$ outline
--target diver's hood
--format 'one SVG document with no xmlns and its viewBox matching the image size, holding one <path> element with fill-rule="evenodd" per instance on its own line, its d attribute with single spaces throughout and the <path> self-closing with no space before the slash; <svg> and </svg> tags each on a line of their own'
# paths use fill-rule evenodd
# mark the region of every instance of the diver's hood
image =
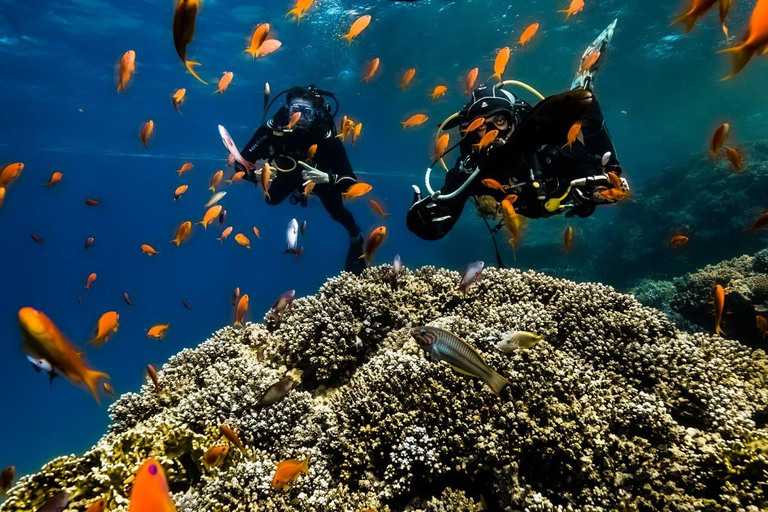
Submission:
<svg viewBox="0 0 768 512">
<path fill-rule="evenodd" d="M 472 95 L 472 100 L 460 111 L 458 116 L 446 123 L 443 129 L 448 130 L 481 116 L 486 118 L 499 113 L 504 113 L 508 114 L 510 122 L 514 122 L 514 105 L 517 99 L 512 93 L 503 89 L 501 83 L 490 87 L 482 85 L 473 90 Z"/>
</svg>

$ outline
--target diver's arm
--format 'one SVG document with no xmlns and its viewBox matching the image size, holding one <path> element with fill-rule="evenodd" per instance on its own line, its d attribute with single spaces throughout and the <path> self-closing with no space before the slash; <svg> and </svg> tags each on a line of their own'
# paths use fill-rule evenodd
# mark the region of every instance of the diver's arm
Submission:
<svg viewBox="0 0 768 512">
<path fill-rule="evenodd" d="M 354 173 L 345 148 L 341 140 L 334 137 L 318 148 L 316 156 L 317 163 L 316 167 L 324 172 L 328 174 L 329 183 L 336 188 L 342 191 L 346 191 L 350 187 L 358 182 Z"/>
</svg>

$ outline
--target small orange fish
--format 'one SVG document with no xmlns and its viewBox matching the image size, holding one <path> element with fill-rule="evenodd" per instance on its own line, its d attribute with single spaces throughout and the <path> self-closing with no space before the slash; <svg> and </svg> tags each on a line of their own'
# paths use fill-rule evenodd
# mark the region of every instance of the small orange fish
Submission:
<svg viewBox="0 0 768 512">
<path fill-rule="evenodd" d="M 180 176 L 192 170 L 194 164 L 189 162 L 187 162 L 182 165 L 180 169 L 176 171 L 178 176 Z"/>
<path fill-rule="evenodd" d="M 180 106 L 185 102 L 186 88 L 182 88 L 177 90 L 176 90 L 172 96 L 172 103 L 175 109 L 180 113 Z"/>
<path fill-rule="evenodd" d="M 86 289 L 90 289 L 93 283 L 97 280 L 97 275 L 94 271 L 94 273 L 89 274 L 85 287 Z"/>
<path fill-rule="evenodd" d="M 104 381 L 102 384 L 104 390 L 110 397 L 110 399 L 114 400 L 115 395 L 115 391 L 114 389 L 108 382 Z"/>
<path fill-rule="evenodd" d="M 155 368 L 150 364 L 147 367 L 147 373 L 148 377 L 152 380 L 156 392 L 160 392 L 159 377 Z"/>
<path fill-rule="evenodd" d="M 739 74 L 752 58 L 756 54 L 760 56 L 764 56 L 768 54 L 768 0 L 757 0 L 753 11 L 750 18 L 749 27 L 746 33 L 744 42 L 740 45 L 723 50 L 719 53 L 733 53 L 733 71 L 721 80 L 727 80 Z"/>
<path fill-rule="evenodd" d="M 211 186 L 207 189 L 213 191 L 211 192 L 215 192 L 216 187 L 220 184 L 223 177 L 223 170 L 218 170 L 212 175 L 211 180 Z"/>
<path fill-rule="evenodd" d="M 249 47 L 242 52 L 247 53 L 251 55 L 254 59 L 258 50 L 265 41 L 270 29 L 269 23 L 260 24 L 254 31 Z"/>
<path fill-rule="evenodd" d="M 437 140 L 435 144 L 435 148 L 434 159 L 436 160 L 443 157 L 449 143 L 450 137 L 451 136 L 447 133 L 442 134 Z"/>
<path fill-rule="evenodd" d="M 239 233 L 235 235 L 235 241 L 240 245 L 248 249 L 252 248 L 251 247 L 250 245 L 250 241 L 244 234 L 240 233 Z"/>
<path fill-rule="evenodd" d="M 233 291 L 232 297 L 232 301 L 231 305 L 235 307 L 240 296 L 240 291 L 239 287 L 235 287 L 237 288 Z"/>
<path fill-rule="evenodd" d="M 142 142 L 142 146 L 146 148 L 150 139 L 154 132 L 154 124 L 153 120 L 149 120 L 143 125 L 140 133 L 140 137 Z"/>
<path fill-rule="evenodd" d="M 768 339 L 768 317 L 760 315 L 756 315 L 756 326 L 758 330 L 762 335 L 763 339 Z"/>
<path fill-rule="evenodd" d="M 363 126 L 362 122 L 356 124 L 353 130 L 353 135 L 352 142 L 353 146 L 355 146 L 358 139 L 360 137 Z"/>
<path fill-rule="evenodd" d="M 178 248 L 181 243 L 188 239 L 192 229 L 192 225 L 191 221 L 186 221 L 179 225 L 177 229 L 175 238 L 170 243 L 175 243 Z"/>
<path fill-rule="evenodd" d="M 234 325 L 236 327 L 244 327 L 243 322 L 249 306 L 249 297 L 247 294 L 243 294 L 238 303 L 236 313 L 236 317 Z"/>
<path fill-rule="evenodd" d="M 717 335 L 726 336 L 720 326 L 724 309 L 725 292 L 722 286 L 718 284 L 715 288 L 714 300 L 715 312 L 715 331 Z"/>
<path fill-rule="evenodd" d="M 60 171 L 55 171 L 51 176 L 48 182 L 44 183 L 45 186 L 52 187 L 59 183 L 63 177 L 63 173 L 59 172 Z"/>
<path fill-rule="evenodd" d="M 85 344 L 93 344 L 98 349 L 102 345 L 108 342 L 112 334 L 118 331 L 119 323 L 119 313 L 112 311 L 102 314 L 98 321 L 95 336 Z"/>
<path fill-rule="evenodd" d="M 163 339 L 165 335 L 167 330 L 170 328 L 170 324 L 159 324 L 151 327 L 148 331 L 146 335 L 147 338 Z"/>
<path fill-rule="evenodd" d="M 230 447 L 227 445 L 219 445 L 211 448 L 205 452 L 203 459 L 205 466 L 209 469 L 217 467 L 223 463 L 229 451 Z"/>
<path fill-rule="evenodd" d="M 237 182 L 241 181 L 244 177 L 245 173 L 244 171 L 238 171 L 233 175 L 231 179 L 227 180 L 227 183 L 230 185 Z"/>
<path fill-rule="evenodd" d="M 222 205 L 214 205 L 208 209 L 204 215 L 203 220 L 197 223 L 204 225 L 204 230 L 207 230 L 207 226 L 213 222 L 217 219 L 222 210 Z"/>
<path fill-rule="evenodd" d="M 266 198 L 270 200 L 271 198 L 269 193 L 270 181 L 272 174 L 272 170 L 269 164 L 265 162 L 262 169 L 261 178 L 261 187 Z"/>
<path fill-rule="evenodd" d="M 768 212 L 767 212 L 763 214 L 762 214 L 753 225 L 749 228 L 747 229 L 750 231 L 754 231 L 761 228 L 765 227 L 768 223 Z"/>
<path fill-rule="evenodd" d="M 592 69 L 601 57 L 601 51 L 595 50 L 588 55 L 584 60 L 580 66 L 579 73 L 584 73 L 592 70 Z"/>
<path fill-rule="evenodd" d="M 129 499 L 129 505 L 128 512 L 176 512 L 176 508 L 171 497 L 163 468 L 157 460 L 150 458 L 144 462 L 138 470 L 134 480 Z"/>
<path fill-rule="evenodd" d="M 607 174 L 609 183 L 614 187 L 617 188 L 621 188 L 622 186 L 620 179 L 616 173 L 609 171 Z"/>
<path fill-rule="evenodd" d="M 301 473 L 309 475 L 309 461 L 310 457 L 309 456 L 302 461 L 295 459 L 290 459 L 282 461 L 279 463 L 271 484 L 273 488 L 278 489 L 286 490 L 290 488 L 289 484 L 296 480 Z"/>
<path fill-rule="evenodd" d="M 300 119 L 302 114 L 300 113 L 302 112 L 295 112 L 291 117 L 287 125 L 286 126 L 286 130 L 290 130 L 293 129 Z"/>
<path fill-rule="evenodd" d="M 710 143 L 710 154 L 716 162 L 720 150 L 723 146 L 728 137 L 730 129 L 730 123 L 722 123 L 716 130 L 713 135 L 712 139 Z"/>
<path fill-rule="evenodd" d="M 429 119 L 427 115 L 421 114 L 415 114 L 410 117 L 405 121 L 400 123 L 404 129 L 408 127 L 413 127 L 418 126 L 424 123 Z"/>
<path fill-rule="evenodd" d="M 686 236 L 682 235 L 676 235 L 671 238 L 670 243 L 674 248 L 679 248 L 688 243 L 690 239 Z"/>
<path fill-rule="evenodd" d="M 223 96 L 223 92 L 227 90 L 234 76 L 233 72 L 224 72 L 218 83 L 218 88 L 212 93 L 214 94 L 218 93 Z"/>
<path fill-rule="evenodd" d="M 178 200 L 188 189 L 188 185 L 182 185 L 178 187 L 177 187 L 174 192 L 174 200 Z"/>
<path fill-rule="evenodd" d="M 356 183 L 348 188 L 345 192 L 342 193 L 342 197 L 346 200 L 350 200 L 364 195 L 371 191 L 373 187 L 368 184 L 360 182 L 361 183 Z"/>
<path fill-rule="evenodd" d="M 341 37 L 347 39 L 349 43 L 349 46 L 351 46 L 353 38 L 357 36 L 366 28 L 367 28 L 371 21 L 371 15 L 363 15 L 358 18 L 351 26 L 349 32 Z"/>
<path fill-rule="evenodd" d="M 439 85 L 434 88 L 434 89 L 430 96 L 431 96 L 432 101 L 441 96 L 445 95 L 447 91 L 447 87 L 443 85 Z"/>
<path fill-rule="evenodd" d="M 464 136 L 465 136 L 474 131 L 484 124 L 485 124 L 486 119 L 482 117 L 478 117 L 472 121 L 464 131 Z"/>
<path fill-rule="evenodd" d="M 153 247 L 147 244 L 142 244 L 140 248 L 141 248 L 142 252 L 150 256 L 155 256 L 161 253 L 157 251 L 153 248 Z"/>
<path fill-rule="evenodd" d="M 99 205 L 101 202 L 101 201 L 97 199 L 88 198 L 85 200 L 85 204 L 90 207 L 94 207 Z"/>
<path fill-rule="evenodd" d="M 692 30 L 699 17 L 704 16 L 714 5 L 719 0 L 691 0 L 690 2 L 691 6 L 689 11 L 676 19 L 671 24 L 681 23 L 686 26 L 686 34 Z"/>
<path fill-rule="evenodd" d="M 314 157 L 316 153 L 318 146 L 317 144 L 313 144 L 309 147 L 307 157 L 308 160 L 312 160 Z"/>
<path fill-rule="evenodd" d="M 574 142 L 578 140 L 583 146 L 584 142 L 584 139 L 582 131 L 582 121 L 576 121 L 569 130 L 567 136 L 567 143 L 561 147 L 564 149 L 567 146 L 571 151 Z"/>
<path fill-rule="evenodd" d="M 484 135 L 478 143 L 472 146 L 476 148 L 480 151 L 484 149 L 494 142 L 499 132 L 498 130 L 491 130 Z"/>
<path fill-rule="evenodd" d="M 502 216 L 505 226 L 511 235 L 509 242 L 513 249 L 513 256 L 516 260 L 516 251 L 521 239 L 522 217 L 518 215 L 514 209 L 513 204 L 517 197 L 513 195 L 508 195 L 502 202 Z"/>
<path fill-rule="evenodd" d="M 197 62 L 189 61 L 186 57 L 186 48 L 191 43 L 194 36 L 196 18 L 200 8 L 200 0 L 177 0 L 174 12 L 173 23 L 173 36 L 175 48 L 178 55 L 187 69 L 197 80 L 206 85 L 209 84 L 200 78 L 194 70 L 194 66 L 201 65 Z"/>
<path fill-rule="evenodd" d="M 369 236 L 366 245 L 364 254 L 359 259 L 365 259 L 370 264 L 373 256 L 382 243 L 386 234 L 387 230 L 385 226 L 380 226 L 373 230 Z"/>
<path fill-rule="evenodd" d="M 572 0 L 568 9 L 564 10 L 559 10 L 558 12 L 567 14 L 565 21 L 567 21 L 571 16 L 576 14 L 580 12 L 584 9 L 585 5 L 584 0 Z"/>
<path fill-rule="evenodd" d="M 369 204 L 372 210 L 383 218 L 386 218 L 389 214 L 385 212 L 383 208 L 380 203 L 375 200 L 371 199 L 369 202 Z"/>
<path fill-rule="evenodd" d="M 0 172 L 0 186 L 6 187 L 18 179 L 25 166 L 24 164 L 20 162 L 10 164 L 6 165 Z"/>
<path fill-rule="evenodd" d="M 741 171 L 744 167 L 742 161 L 742 157 L 740 153 L 737 149 L 730 147 L 726 147 L 726 155 L 729 161 L 736 172 Z"/>
<path fill-rule="evenodd" d="M 230 226 L 223 230 L 221 236 L 216 239 L 220 241 L 223 245 L 223 241 L 227 239 L 231 233 L 234 227 Z"/>
<path fill-rule="evenodd" d="M 267 39 L 257 50 L 254 55 L 255 57 L 264 56 L 272 53 L 281 47 L 282 44 L 281 41 L 274 39 Z"/>
<path fill-rule="evenodd" d="M 254 226 L 253 229 L 253 231 L 255 235 L 258 239 L 261 239 L 260 233 L 257 227 Z"/>
<path fill-rule="evenodd" d="M 510 57 L 510 47 L 503 47 L 498 53 L 495 60 L 494 67 L 494 73 L 489 79 L 491 80 L 497 78 L 500 82 L 502 79 L 502 75 L 505 70 Z"/>
<path fill-rule="evenodd" d="M 488 178 L 490 179 L 484 179 L 482 180 L 482 184 L 487 187 L 492 189 L 502 191 L 500 192 L 505 192 L 507 187 L 496 180 L 492 179 Z"/>
<path fill-rule="evenodd" d="M 297 18 L 297 24 L 300 24 L 300 20 L 303 15 L 308 9 L 312 4 L 315 0 L 297 0 L 295 8 L 289 11 L 285 16 L 286 17 L 292 15 Z"/>
<path fill-rule="evenodd" d="M 479 68 L 475 67 L 469 71 L 466 77 L 465 82 L 466 88 L 464 93 L 471 96 L 474 86 L 478 77 Z"/>
<path fill-rule="evenodd" d="M 244 446 L 235 431 L 225 424 L 221 424 L 219 428 L 221 433 L 226 439 L 237 447 L 243 454 L 247 456 L 247 452 Z"/>
<path fill-rule="evenodd" d="M 610 188 L 599 193 L 603 198 L 614 201 L 618 201 L 625 198 L 625 194 L 622 190 L 614 188 Z"/>
<path fill-rule="evenodd" d="M 410 83 L 414 77 L 416 73 L 416 68 L 410 68 L 404 73 L 399 87 L 404 91 Z"/>
<path fill-rule="evenodd" d="M 533 23 L 525 29 L 518 43 L 523 47 L 534 37 L 540 27 L 539 23 Z"/>
<path fill-rule="evenodd" d="M 1 186 L 0 187 L 0 209 L 3 206 L 6 195 L 6 188 Z"/>
<path fill-rule="evenodd" d="M 87 508 L 85 512 L 104 512 L 106 509 L 106 500 L 102 498 L 94 502 Z M 109 384 L 105 382 L 105 386 L 109 386 Z"/>
<path fill-rule="evenodd" d="M 574 238 L 574 230 L 572 226 L 568 226 L 564 233 L 564 243 L 563 252 L 568 254 L 572 246 Z"/>
<path fill-rule="evenodd" d="M 127 93 L 127 86 L 135 70 L 135 50 L 130 50 L 125 52 L 120 61 L 118 68 L 118 79 L 117 92 L 123 91 Z"/>
<path fill-rule="evenodd" d="M 363 79 L 368 84 L 375 74 L 379 67 L 380 61 L 379 57 L 375 58 L 368 64 L 367 71 Z"/>
<path fill-rule="evenodd" d="M 303 194 L 306 198 L 311 193 L 317 183 L 310 181 L 305 186 L 303 192 Z"/>
</svg>

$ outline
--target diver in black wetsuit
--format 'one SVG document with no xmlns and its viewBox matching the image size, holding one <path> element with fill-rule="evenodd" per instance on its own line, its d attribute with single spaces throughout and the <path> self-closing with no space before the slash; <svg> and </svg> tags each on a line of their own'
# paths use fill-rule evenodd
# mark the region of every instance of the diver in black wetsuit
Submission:
<svg viewBox="0 0 768 512">
<path fill-rule="evenodd" d="M 472 121 L 482 117 L 485 121 L 479 128 L 462 139 L 458 146 L 461 152 L 455 164 L 448 172 L 443 187 L 437 191 L 428 190 L 429 195 L 422 197 L 421 190 L 414 185 L 414 202 L 407 215 L 407 227 L 422 239 L 439 240 L 455 225 L 469 197 L 490 196 L 499 201 L 511 194 L 518 196 L 514 206 L 517 213 L 529 218 L 545 217 L 564 213 L 568 216 L 586 217 L 594 213 L 596 205 L 612 203 L 626 196 L 629 190 L 609 135 L 598 103 L 592 91 L 593 74 L 600 67 L 615 26 L 614 21 L 583 54 L 582 63 L 592 52 L 600 51 L 599 58 L 589 70 L 578 73 L 570 91 L 544 99 L 533 108 L 503 88 L 504 84 L 477 87 L 473 92 L 471 101 L 443 129 L 459 126 L 462 136 Z M 582 121 L 583 142 L 577 140 L 570 149 L 565 147 L 568 131 L 576 121 Z M 475 147 L 485 134 L 496 129 L 499 134 L 486 150 Z M 606 193 L 609 189 L 618 187 L 610 182 L 608 171 L 620 179 L 617 194 Z M 503 191 L 490 188 L 481 182 L 492 178 L 504 187 Z"/>
<path fill-rule="evenodd" d="M 307 199 L 302 193 L 305 183 L 315 182 L 313 190 L 333 219 L 341 224 L 348 232 L 350 244 L 345 263 L 345 270 L 359 274 L 366 266 L 365 260 L 360 258 L 363 253 L 363 235 L 352 214 L 345 206 L 341 194 L 357 182 L 342 142 L 337 138 L 331 106 L 325 97 L 335 99 L 331 93 L 321 91 L 310 85 L 306 87 L 294 87 L 277 95 L 269 106 L 273 104 L 281 95 L 285 93 L 285 105 L 259 127 L 240 154 L 248 161 L 267 160 L 274 171 L 274 177 L 269 188 L 269 197 L 265 201 L 270 205 L 280 204 L 288 195 L 292 204 L 300 203 L 306 207 Z M 246 179 L 260 185 L 260 174 L 256 172 L 244 175 Z M 300 119 L 293 128 L 286 128 L 295 113 L 300 113 Z M 312 145 L 317 145 L 314 155 L 310 160 L 309 152 Z M 236 171 L 246 171 L 239 163 L 235 163 Z"/>
</svg>

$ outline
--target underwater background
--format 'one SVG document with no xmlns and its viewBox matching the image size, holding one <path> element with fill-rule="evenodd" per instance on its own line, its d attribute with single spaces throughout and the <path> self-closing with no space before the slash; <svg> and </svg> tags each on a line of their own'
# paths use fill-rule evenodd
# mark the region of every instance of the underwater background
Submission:
<svg viewBox="0 0 768 512">
<path fill-rule="evenodd" d="M 251 251 L 231 240 L 219 244 L 220 228 L 195 226 L 191 239 L 178 249 L 168 243 L 181 221 L 202 219 L 211 175 L 221 168 L 231 176 L 216 125 L 225 125 L 241 148 L 261 122 L 264 81 L 276 92 L 294 85 L 315 84 L 337 95 L 340 113 L 365 123 L 359 142 L 346 148 L 358 178 L 374 186 L 372 193 L 349 204 L 365 234 L 383 223 L 368 207 L 367 198 L 379 199 L 389 213 L 387 238 L 373 264 L 391 262 L 396 253 L 410 269 L 427 264 L 458 270 L 475 259 L 495 266 L 493 248 L 482 221 L 467 208 L 460 223 L 444 241 L 424 242 L 405 229 L 405 214 L 412 199 L 411 184 L 422 186 L 426 166 L 430 164 L 436 124 L 463 106 L 464 77 L 471 67 L 480 67 L 480 81 L 490 77 L 498 48 L 514 45 L 528 24 L 541 23 L 539 33 L 523 51 L 516 45 L 504 76 L 529 83 L 547 96 L 568 89 L 583 49 L 616 17 L 619 21 L 607 59 L 594 86 L 625 173 L 640 201 L 678 185 L 675 169 L 706 153 L 711 132 L 722 122 L 732 123 L 732 139 L 745 143 L 763 138 L 768 130 L 768 105 L 764 96 L 768 65 L 757 57 L 735 80 L 719 81 L 729 71 L 729 59 L 714 52 L 728 47 L 714 12 L 702 19 L 688 36 L 670 22 L 685 9 L 681 2 L 588 1 L 584 10 L 564 24 L 565 1 L 425 0 L 414 2 L 317 0 L 299 24 L 283 17 L 294 2 L 206 1 L 197 21 L 195 38 L 187 53 L 202 64 L 196 71 L 212 85 L 204 86 L 187 73 L 175 53 L 171 35 L 173 2 L 76 0 L 61 2 L 0 0 L 0 107 L 0 163 L 25 162 L 25 171 L 9 189 L 0 217 L 0 281 L 0 386 L 4 391 L 0 467 L 16 465 L 18 475 L 29 473 L 57 455 L 82 452 L 96 441 L 109 423 L 105 397 L 100 408 L 90 395 L 61 380 L 35 373 L 22 353 L 16 312 L 27 305 L 45 312 L 78 347 L 90 338 L 100 314 L 115 309 L 120 315 L 120 329 L 104 348 L 86 348 L 87 362 L 110 375 L 117 394 L 139 390 L 149 363 L 157 367 L 182 348 L 196 346 L 215 330 L 234 321 L 231 295 L 236 286 L 249 295 L 252 320 L 258 321 L 280 293 L 295 288 L 298 297 L 314 293 L 322 282 L 341 271 L 348 242 L 346 232 L 329 218 L 315 196 L 305 208 L 287 203 L 268 208 L 259 189 L 246 182 L 222 186 L 228 223 L 251 238 Z M 637 220 L 617 222 L 627 205 L 599 208 L 591 218 L 533 220 L 515 261 L 501 238 L 506 265 L 617 286 L 622 292 L 644 277 L 664 277 L 655 258 L 626 264 L 617 244 L 606 243 L 617 232 L 634 231 L 644 245 L 666 245 L 655 233 L 644 239 Z M 687 271 L 767 245 L 764 237 L 743 242 L 699 247 Z M 256 24 L 270 22 L 270 36 L 284 43 L 276 53 L 253 60 L 242 52 Z M 308 223 L 302 259 L 283 254 L 285 227 L 292 217 Z M 115 65 L 128 49 L 136 50 L 137 72 L 126 94 L 115 93 Z M 728 19 L 732 34 L 740 39 L 754 2 L 736 2 Z M 349 46 L 340 36 L 358 15 L 371 14 L 372 24 Z M 577 244 L 568 256 L 559 251 L 561 233 L 568 223 L 577 229 Z M 429 114 L 429 123 L 403 131 L 399 123 L 418 111 Z M 147 149 L 140 147 L 139 128 L 152 118 L 156 132 Z M 161 343 L 144 337 L 149 326 L 168 323 L 171 329 Z M 370 85 L 360 82 L 368 61 L 381 58 L 380 70 Z M 211 94 L 224 71 L 235 72 L 231 86 L 222 96 Z M 188 97 L 179 114 L 171 106 L 170 95 L 184 86 Z M 398 88 L 403 72 L 413 66 L 419 71 L 407 91 Z M 696 203 L 696 182 L 675 193 L 680 200 Z M 431 103 L 429 94 L 438 83 L 448 86 L 448 94 Z M 65 175 L 51 190 L 42 185 L 57 169 Z M 191 186 L 182 198 L 173 202 L 173 190 L 182 183 Z M 148 258 L 138 247 L 146 242 L 162 253 Z M 193 171 L 178 178 L 175 172 L 185 162 L 195 163 Z M 99 275 L 91 290 L 83 288 L 91 271 Z M 742 204 L 746 212 L 767 208 L 764 204 Z M 101 199 L 98 207 L 85 206 L 85 198 Z M 435 170 L 433 184 L 439 188 L 443 171 Z M 136 305 L 128 307 L 122 297 L 126 291 Z M 89 250 L 82 247 L 88 236 L 96 238 Z M 258 226 L 263 239 L 253 238 L 251 227 Z M 711 164 L 713 176 L 728 172 Z M 33 232 L 44 240 L 40 245 L 29 239 Z"/>
</svg>

